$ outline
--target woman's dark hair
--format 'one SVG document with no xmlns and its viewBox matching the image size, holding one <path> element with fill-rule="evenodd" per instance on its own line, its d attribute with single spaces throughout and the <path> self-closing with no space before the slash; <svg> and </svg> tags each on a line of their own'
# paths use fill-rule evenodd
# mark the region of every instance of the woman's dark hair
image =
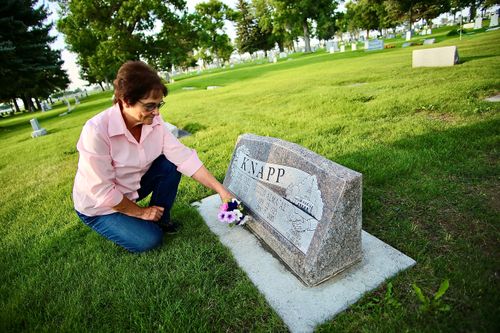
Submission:
<svg viewBox="0 0 500 333">
<path fill-rule="evenodd" d="M 139 61 L 126 61 L 120 68 L 114 81 L 114 103 L 119 103 L 122 108 L 121 101 L 126 101 L 128 104 L 133 105 L 137 103 L 140 99 L 150 97 L 148 96 L 158 97 L 161 93 L 164 97 L 168 95 L 168 91 L 155 70 L 143 62 Z"/>
</svg>

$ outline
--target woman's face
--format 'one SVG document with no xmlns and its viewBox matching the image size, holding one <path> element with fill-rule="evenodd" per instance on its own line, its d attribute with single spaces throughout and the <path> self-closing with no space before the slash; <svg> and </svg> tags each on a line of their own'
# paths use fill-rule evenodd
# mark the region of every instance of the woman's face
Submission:
<svg viewBox="0 0 500 333">
<path fill-rule="evenodd" d="M 141 99 L 133 105 L 129 105 L 126 103 L 124 103 L 124 111 L 129 119 L 137 125 L 140 124 L 144 124 L 148 125 L 152 124 L 153 120 L 155 116 L 159 115 L 159 109 L 163 104 L 163 95 L 155 96 L 153 94 L 149 94 L 149 96 Z"/>
</svg>

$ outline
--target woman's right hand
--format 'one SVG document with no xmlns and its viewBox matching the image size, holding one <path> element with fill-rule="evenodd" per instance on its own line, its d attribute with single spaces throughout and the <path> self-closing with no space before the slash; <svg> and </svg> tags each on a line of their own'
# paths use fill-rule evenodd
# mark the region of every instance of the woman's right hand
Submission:
<svg viewBox="0 0 500 333">
<path fill-rule="evenodd" d="M 150 221 L 159 221 L 162 216 L 164 211 L 164 207 L 154 206 L 149 206 L 151 207 L 146 207 L 142 208 L 141 212 L 141 216 L 139 216 L 139 218 Z"/>
</svg>

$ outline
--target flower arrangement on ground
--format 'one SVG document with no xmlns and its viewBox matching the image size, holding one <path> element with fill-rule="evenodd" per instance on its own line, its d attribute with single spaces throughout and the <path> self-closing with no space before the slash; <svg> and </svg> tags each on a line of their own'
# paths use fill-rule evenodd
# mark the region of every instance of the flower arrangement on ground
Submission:
<svg viewBox="0 0 500 333">
<path fill-rule="evenodd" d="M 229 224 L 230 226 L 237 225 L 243 225 L 248 221 L 248 216 L 245 212 L 244 207 L 240 201 L 234 198 L 225 202 L 220 206 L 218 216 L 219 221 Z"/>
</svg>

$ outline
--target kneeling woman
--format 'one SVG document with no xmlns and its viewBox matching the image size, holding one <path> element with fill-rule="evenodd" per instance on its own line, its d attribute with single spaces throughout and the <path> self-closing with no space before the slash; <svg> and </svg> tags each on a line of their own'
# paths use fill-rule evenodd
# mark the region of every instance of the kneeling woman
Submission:
<svg viewBox="0 0 500 333">
<path fill-rule="evenodd" d="M 178 226 L 170 221 L 170 211 L 176 196 L 181 174 L 191 177 L 205 186 L 217 192 L 223 200 L 230 199 L 231 195 L 212 175 L 203 165 L 194 150 L 188 148 L 178 141 L 165 127 L 159 111 L 167 94 L 167 90 L 156 72 L 143 62 L 131 61 L 121 66 L 114 82 L 115 94 L 114 105 L 90 119 L 84 126 L 77 147 L 79 154 L 79 162 L 73 190 L 74 207 L 81 220 L 100 234 L 131 252 L 143 252 L 160 245 L 164 232 L 174 232 Z M 152 193 L 149 207 L 140 207 L 135 202 Z"/>
</svg>

